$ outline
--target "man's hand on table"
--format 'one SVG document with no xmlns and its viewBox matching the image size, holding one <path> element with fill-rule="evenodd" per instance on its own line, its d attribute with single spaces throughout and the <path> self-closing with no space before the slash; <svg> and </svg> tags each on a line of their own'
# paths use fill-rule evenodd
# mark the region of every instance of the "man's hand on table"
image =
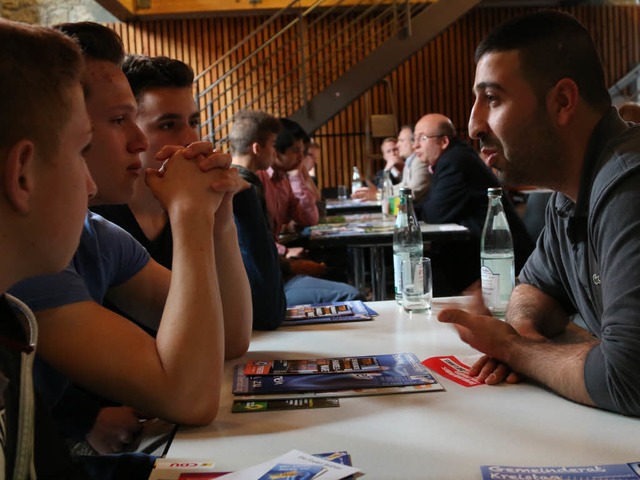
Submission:
<svg viewBox="0 0 640 480">
<path fill-rule="evenodd" d="M 492 320 L 507 325 L 504 321 L 495 319 L 483 302 L 480 283 L 478 280 L 462 293 L 471 298 L 463 310 L 455 308 L 447 308 L 438 315 L 438 320 L 447 323 L 453 323 L 458 331 L 462 340 L 486 354 L 488 352 L 473 344 L 465 338 L 468 334 L 471 341 L 474 331 L 482 322 L 483 328 L 489 329 L 485 332 L 491 336 Z M 521 380 L 519 375 L 507 365 L 489 355 L 485 354 L 470 368 L 468 374 L 474 377 L 479 381 L 492 386 L 503 382 L 512 383 L 517 383 Z M 486 320 L 474 320 L 478 318 L 487 318 Z M 512 327 L 513 334 L 518 335 Z M 464 319 L 459 316 L 465 314 Z M 446 314 L 441 318 L 442 313 Z"/>
</svg>

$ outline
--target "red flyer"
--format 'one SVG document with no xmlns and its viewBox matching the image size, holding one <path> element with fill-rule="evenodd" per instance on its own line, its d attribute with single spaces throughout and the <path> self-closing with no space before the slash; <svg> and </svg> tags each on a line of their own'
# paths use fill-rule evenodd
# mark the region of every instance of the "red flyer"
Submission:
<svg viewBox="0 0 640 480">
<path fill-rule="evenodd" d="M 466 387 L 471 387 L 485 384 L 468 375 L 468 373 L 470 366 L 467 365 L 454 356 L 439 356 L 429 358 L 423 361 L 422 364 L 430 369 L 435 373 L 440 375 L 454 382 Z"/>
</svg>

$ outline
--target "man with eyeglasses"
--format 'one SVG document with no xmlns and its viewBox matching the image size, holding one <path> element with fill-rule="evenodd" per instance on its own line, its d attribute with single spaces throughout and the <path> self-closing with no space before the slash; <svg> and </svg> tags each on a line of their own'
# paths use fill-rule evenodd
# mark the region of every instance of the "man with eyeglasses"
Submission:
<svg viewBox="0 0 640 480">
<path fill-rule="evenodd" d="M 423 200 L 416 204 L 422 220 L 432 224 L 445 223 L 458 223 L 470 230 L 470 240 L 465 242 L 452 242 L 432 252 L 434 275 L 434 295 L 439 296 L 456 295 L 480 278 L 480 239 L 487 210 L 487 188 L 500 186 L 499 181 L 470 145 L 457 138 L 456 130 L 451 120 L 442 114 L 427 114 L 419 120 L 414 130 L 414 149 L 417 159 L 426 164 L 431 172 L 431 185 Z M 506 198 L 503 203 L 514 241 L 516 274 L 521 269 L 534 246 L 512 204 Z"/>
</svg>

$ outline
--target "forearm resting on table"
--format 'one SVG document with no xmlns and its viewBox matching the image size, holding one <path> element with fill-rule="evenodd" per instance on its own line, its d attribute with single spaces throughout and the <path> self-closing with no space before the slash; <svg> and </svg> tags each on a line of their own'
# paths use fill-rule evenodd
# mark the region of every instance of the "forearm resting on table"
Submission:
<svg viewBox="0 0 640 480">
<path fill-rule="evenodd" d="M 559 335 L 558 337 L 544 341 L 536 340 L 520 337 L 513 341 L 496 357 L 508 365 L 515 371 L 532 379 L 548 387 L 563 396 L 576 402 L 588 405 L 595 405 L 587 392 L 584 375 L 586 357 L 590 350 L 598 344 L 597 340 L 593 338 L 587 341 L 575 342 L 564 342 L 565 335 Z"/>
</svg>

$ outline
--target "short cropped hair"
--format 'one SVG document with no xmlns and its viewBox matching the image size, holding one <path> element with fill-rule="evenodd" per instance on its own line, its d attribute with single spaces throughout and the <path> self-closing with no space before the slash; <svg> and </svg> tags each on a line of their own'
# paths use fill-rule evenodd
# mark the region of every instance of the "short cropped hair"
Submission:
<svg viewBox="0 0 640 480">
<path fill-rule="evenodd" d="M 129 82 L 137 101 L 149 89 L 163 88 L 167 87 L 176 88 L 186 88 L 192 85 L 194 78 L 194 73 L 192 68 L 184 62 L 164 56 L 151 57 L 142 55 L 127 55 L 122 65 L 122 69 Z"/>
<path fill-rule="evenodd" d="M 117 33 L 109 28 L 94 22 L 77 22 L 75 23 L 64 23 L 56 25 L 54 27 L 77 42 L 85 56 L 90 59 L 107 61 L 121 66 L 125 53 L 123 44 L 121 39 Z"/>
<path fill-rule="evenodd" d="M 305 145 L 309 144 L 311 140 L 309 135 L 307 133 L 297 122 L 284 118 L 280 118 L 280 121 L 282 128 L 276 140 L 275 148 L 279 153 L 283 153 L 292 146 L 295 141 L 302 140 Z"/>
<path fill-rule="evenodd" d="M 504 23 L 485 37 L 476 49 L 475 56 L 476 64 L 485 54 L 515 50 L 519 52 L 522 65 L 522 74 L 533 88 L 539 101 L 543 101 L 548 91 L 561 79 L 570 78 L 577 84 L 581 96 L 588 105 L 598 110 L 603 110 L 611 105 L 611 99 L 606 86 L 604 70 L 594 43 L 587 29 L 571 15 L 555 11 L 543 10 L 533 13 L 517 17 Z"/>
<path fill-rule="evenodd" d="M 257 143 L 264 146 L 270 134 L 276 135 L 280 132 L 281 124 L 277 118 L 262 111 L 252 110 L 240 110 L 233 116 L 233 123 L 228 137 L 232 155 L 247 155 L 251 150 L 252 143 Z"/>
<path fill-rule="evenodd" d="M 40 155 L 45 158 L 53 156 L 58 151 L 61 132 L 70 119 L 71 113 L 70 89 L 76 84 L 80 88 L 84 69 L 84 64 L 80 50 L 74 42 L 55 30 L 4 20 L 0 20 L 0 126 L 0 154 L 4 155 L 15 143 L 24 138 L 32 139 Z"/>
</svg>

